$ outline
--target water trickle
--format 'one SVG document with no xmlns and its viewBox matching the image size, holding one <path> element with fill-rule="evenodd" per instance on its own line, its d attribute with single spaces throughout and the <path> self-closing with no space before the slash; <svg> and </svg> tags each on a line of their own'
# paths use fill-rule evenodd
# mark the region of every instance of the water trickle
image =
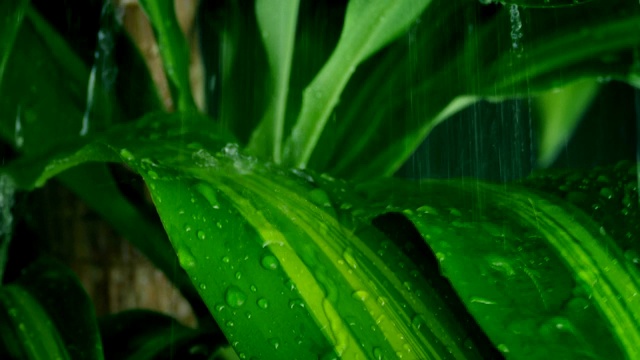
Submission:
<svg viewBox="0 0 640 360">
<path fill-rule="evenodd" d="M 96 48 L 94 52 L 94 62 L 91 68 L 87 85 L 86 102 L 85 109 L 82 120 L 82 125 L 79 134 L 83 136 L 87 135 L 90 129 L 90 123 L 94 110 L 94 104 L 96 100 L 96 92 L 101 90 L 105 93 L 109 93 L 114 86 L 117 73 L 117 68 L 114 64 L 113 57 L 115 45 L 115 39 L 112 31 L 115 27 L 114 22 L 116 18 L 114 15 L 113 7 L 109 2 L 105 2 L 101 10 L 100 23 L 100 27 L 97 36 Z M 105 116 L 102 112 L 99 116 Z"/>
<path fill-rule="evenodd" d="M 14 141 L 15 145 L 18 149 L 22 147 L 24 143 L 24 138 L 22 122 L 22 107 L 19 105 L 17 109 L 16 119 L 15 120 L 14 137 Z"/>
<path fill-rule="evenodd" d="M 522 23 L 518 6 L 516 5 L 511 5 L 510 10 L 510 14 L 511 32 L 510 34 L 512 42 L 512 48 L 514 52 L 518 53 L 522 51 L 521 46 L 519 42 L 523 35 L 522 30 Z"/>
<path fill-rule="evenodd" d="M 235 286 L 231 286 L 227 288 L 225 295 L 225 300 L 228 305 L 233 308 L 239 308 L 244 305 L 247 299 L 247 295 L 241 290 Z"/>
<path fill-rule="evenodd" d="M 7 254 L 13 226 L 13 216 L 11 211 L 14 201 L 15 186 L 11 178 L 4 174 L 0 176 L 0 280 L 2 279 L 7 259 Z"/>
</svg>

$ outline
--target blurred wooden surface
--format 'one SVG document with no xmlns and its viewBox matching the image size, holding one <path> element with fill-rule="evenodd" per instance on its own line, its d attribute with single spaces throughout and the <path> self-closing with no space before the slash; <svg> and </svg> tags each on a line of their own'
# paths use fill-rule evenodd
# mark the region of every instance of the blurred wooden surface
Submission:
<svg viewBox="0 0 640 360">
<path fill-rule="evenodd" d="M 50 182 L 45 188 L 37 192 L 35 201 L 43 208 L 48 217 L 42 221 L 42 229 L 54 255 L 68 264 L 79 276 L 89 295 L 93 299 L 97 314 L 102 315 L 134 308 L 144 308 L 159 311 L 174 316 L 187 325 L 195 325 L 196 321 L 190 306 L 162 272 L 158 270 L 139 252 L 69 190 L 55 182 Z M 122 0 L 116 2 L 122 15 L 122 22 L 145 58 L 166 108 L 172 110 L 173 106 L 158 50 L 149 22 L 136 1 Z M 199 57 L 194 21 L 198 0 L 181 0 L 176 2 L 177 15 L 192 49 L 191 74 L 196 104 L 203 109 L 202 66 Z"/>
</svg>

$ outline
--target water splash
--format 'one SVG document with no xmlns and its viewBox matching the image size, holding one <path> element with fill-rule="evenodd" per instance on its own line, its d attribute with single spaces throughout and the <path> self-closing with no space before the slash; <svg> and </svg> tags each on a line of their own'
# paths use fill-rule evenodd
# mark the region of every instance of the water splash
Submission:
<svg viewBox="0 0 640 360">
<path fill-rule="evenodd" d="M 0 281 L 2 280 L 7 260 L 8 251 L 12 233 L 13 219 L 11 209 L 14 203 L 15 186 L 13 180 L 8 176 L 3 173 L 0 177 Z"/>
</svg>

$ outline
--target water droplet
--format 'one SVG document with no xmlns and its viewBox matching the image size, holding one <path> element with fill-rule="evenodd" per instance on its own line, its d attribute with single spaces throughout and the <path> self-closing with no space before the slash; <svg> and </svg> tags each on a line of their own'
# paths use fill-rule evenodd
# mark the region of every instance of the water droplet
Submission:
<svg viewBox="0 0 640 360">
<path fill-rule="evenodd" d="M 227 263 L 227 264 L 230 262 L 230 258 L 227 256 L 225 256 L 221 259 L 223 263 Z"/>
<path fill-rule="evenodd" d="M 384 359 L 382 350 L 380 348 L 376 347 L 374 347 L 373 350 L 373 355 L 374 359 L 379 360 L 380 360 Z"/>
<path fill-rule="evenodd" d="M 304 308 L 305 306 L 305 304 L 303 300 L 301 299 L 292 299 L 291 301 L 290 299 L 289 306 L 292 310 L 293 309 L 297 307 Z"/>
<path fill-rule="evenodd" d="M 250 288 L 251 291 L 253 292 L 257 292 L 257 287 L 255 285 L 251 285 Z"/>
<path fill-rule="evenodd" d="M 626 251 L 625 251 L 624 255 L 626 259 L 632 263 L 637 265 L 640 264 L 640 254 L 634 249 L 630 249 Z"/>
<path fill-rule="evenodd" d="M 319 188 L 315 188 L 309 192 L 309 199 L 315 204 L 322 207 L 329 207 L 331 206 L 331 202 L 327 193 L 323 190 Z"/>
<path fill-rule="evenodd" d="M 193 267 L 197 264 L 196 263 L 195 259 L 189 250 L 185 249 L 180 249 L 180 247 L 177 251 L 177 255 L 179 260 L 180 265 L 184 268 L 188 268 Z"/>
<path fill-rule="evenodd" d="M 347 249 L 343 254 L 343 256 L 346 262 L 351 268 L 355 269 L 357 268 L 357 264 L 356 260 L 353 255 L 351 249 Z"/>
<path fill-rule="evenodd" d="M 344 210 L 348 210 L 352 208 L 353 206 L 352 204 L 348 203 L 343 203 L 342 205 L 341 203 L 340 209 Z"/>
<path fill-rule="evenodd" d="M 200 283 L 199 286 L 200 289 L 202 290 L 206 290 L 207 287 L 206 286 L 204 283 Z"/>
<path fill-rule="evenodd" d="M 462 214 L 459 209 L 454 208 L 450 208 L 449 211 L 450 215 L 456 216 L 461 218 Z"/>
<path fill-rule="evenodd" d="M 223 226 L 221 222 L 216 222 L 216 227 L 217 225 L 218 229 L 222 229 Z"/>
<path fill-rule="evenodd" d="M 192 229 L 193 228 L 189 225 L 187 223 L 184 227 L 184 231 L 186 232 L 190 232 Z"/>
<path fill-rule="evenodd" d="M 131 161 L 135 159 L 134 155 L 128 150 L 124 148 L 120 150 L 120 155 L 124 160 Z"/>
<path fill-rule="evenodd" d="M 221 312 L 223 309 L 224 311 L 225 305 L 221 304 L 217 304 L 215 307 L 216 311 Z"/>
<path fill-rule="evenodd" d="M 509 353 L 509 351 L 508 347 L 504 344 L 499 344 L 497 347 L 498 350 L 503 353 Z"/>
<path fill-rule="evenodd" d="M 425 214 L 438 215 L 438 211 L 434 208 L 426 205 L 423 205 L 417 209 L 417 211 Z"/>
<path fill-rule="evenodd" d="M 600 190 L 600 195 L 605 198 L 608 199 L 612 199 L 614 195 L 613 191 L 609 188 L 605 187 Z"/>
<path fill-rule="evenodd" d="M 155 180 L 159 178 L 158 174 L 155 171 L 151 170 L 147 172 L 148 176 L 152 179 Z"/>
<path fill-rule="evenodd" d="M 493 305 L 497 304 L 495 301 L 480 297 L 474 296 L 472 296 L 470 300 L 471 303 L 475 303 L 489 305 Z"/>
<path fill-rule="evenodd" d="M 415 329 L 419 330 L 424 326 L 426 325 L 426 319 L 421 315 L 417 315 L 412 318 L 412 325 Z"/>
<path fill-rule="evenodd" d="M 279 348 L 280 344 L 280 342 L 278 338 L 273 338 L 268 340 L 268 342 L 277 350 Z"/>
<path fill-rule="evenodd" d="M 205 232 L 201 230 L 197 232 L 197 235 L 198 239 L 203 240 L 205 240 L 206 236 Z"/>
<path fill-rule="evenodd" d="M 235 276 L 237 280 L 240 280 L 242 276 L 241 272 L 236 272 Z"/>
<path fill-rule="evenodd" d="M 266 256 L 262 257 L 261 262 L 262 267 L 268 270 L 274 270 L 278 268 L 279 264 L 279 263 L 276 257 L 272 255 L 264 255 Z"/>
<path fill-rule="evenodd" d="M 260 298 L 259 300 L 258 298 L 257 305 L 262 309 L 267 309 L 269 305 L 269 301 L 268 300 L 264 298 Z"/>
<path fill-rule="evenodd" d="M 355 291 L 352 295 L 353 298 L 361 301 L 364 302 L 369 298 L 369 293 L 363 290 L 358 290 L 360 291 Z"/>
<path fill-rule="evenodd" d="M 233 308 L 237 308 L 241 307 L 245 303 L 247 299 L 247 295 L 243 291 L 238 288 L 234 286 L 230 286 L 227 290 L 225 296 L 226 303 Z"/>
</svg>

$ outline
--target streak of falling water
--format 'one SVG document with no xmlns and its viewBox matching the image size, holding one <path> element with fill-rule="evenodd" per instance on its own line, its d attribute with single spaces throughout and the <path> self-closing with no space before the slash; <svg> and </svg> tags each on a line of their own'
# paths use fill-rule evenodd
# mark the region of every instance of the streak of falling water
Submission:
<svg viewBox="0 0 640 360">
<path fill-rule="evenodd" d="M 512 48 L 514 52 L 518 53 L 522 52 L 522 48 L 520 45 L 519 40 L 523 37 L 522 30 L 522 23 L 518 6 L 516 5 L 510 5 L 510 14 L 511 30 L 510 34 L 512 41 Z"/>
<path fill-rule="evenodd" d="M 95 81 L 97 66 L 95 62 L 93 66 L 92 66 L 88 82 L 87 92 L 87 96 L 86 105 L 82 121 L 82 127 L 80 131 L 80 135 L 83 136 L 87 135 L 89 128 L 89 120 L 94 100 Z M 96 50 L 96 61 L 98 57 Z"/>
<path fill-rule="evenodd" d="M 4 174 L 0 176 L 0 283 L 3 277 L 6 265 L 13 224 L 13 218 L 11 210 L 14 202 L 14 197 L 15 187 L 11 178 Z"/>
<path fill-rule="evenodd" d="M 15 121 L 14 134 L 14 142 L 17 149 L 21 148 L 23 146 L 24 142 L 24 138 L 22 120 L 22 107 L 18 104 L 16 117 Z"/>
<path fill-rule="evenodd" d="M 113 21 L 118 21 L 117 13 L 114 17 L 114 10 L 110 2 L 105 2 L 101 12 L 100 21 L 101 25 L 97 35 L 97 40 L 96 49 L 94 53 L 94 62 L 91 68 L 87 85 L 87 96 L 85 109 L 82 120 L 82 126 L 80 132 L 80 136 L 85 136 L 89 131 L 92 118 L 94 116 L 93 109 L 95 104 L 97 91 L 104 90 L 104 93 L 108 93 L 114 85 L 117 69 L 113 63 L 113 51 L 115 44 L 114 36 L 112 33 L 114 26 Z"/>
</svg>

